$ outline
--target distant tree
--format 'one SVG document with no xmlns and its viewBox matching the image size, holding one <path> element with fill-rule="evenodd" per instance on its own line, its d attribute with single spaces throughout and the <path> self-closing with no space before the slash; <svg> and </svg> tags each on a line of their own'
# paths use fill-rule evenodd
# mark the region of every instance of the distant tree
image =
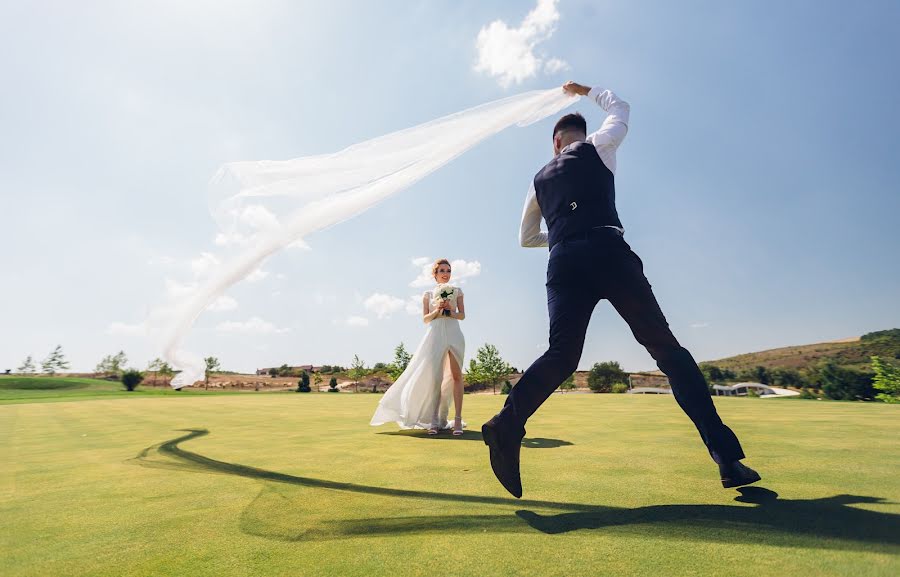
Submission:
<svg viewBox="0 0 900 577">
<path fill-rule="evenodd" d="M 558 388 L 562 391 L 567 391 L 576 389 L 575 379 L 574 381 L 575 374 L 574 373 L 570 375 L 566 379 Z"/>
<path fill-rule="evenodd" d="M 331 377 L 330 381 L 329 382 L 329 388 L 328 392 L 339 392 L 338 385 L 338 383 L 336 377 Z"/>
<path fill-rule="evenodd" d="M 712 383 L 719 383 L 723 381 L 725 377 L 721 368 L 711 363 L 701 363 L 699 366 L 706 380 Z"/>
<path fill-rule="evenodd" d="M 751 382 L 756 382 L 764 384 L 770 384 L 770 373 L 764 366 L 757 366 L 740 372 L 740 378 Z"/>
<path fill-rule="evenodd" d="M 158 367 L 158 374 L 165 379 L 175 376 L 175 372 L 171 366 L 165 361 Z M 180 390 L 179 388 L 175 390 Z"/>
<path fill-rule="evenodd" d="M 870 375 L 842 367 L 833 362 L 829 361 L 821 366 L 818 371 L 818 381 L 825 396 L 837 400 L 872 400 L 875 396 L 875 391 L 872 385 L 872 379 Z"/>
<path fill-rule="evenodd" d="M 105 356 L 95 368 L 94 372 L 112 376 L 119 377 L 127 364 L 127 356 L 121 349 L 117 354 Z"/>
<path fill-rule="evenodd" d="M 69 368 L 69 364 L 66 360 L 63 353 L 61 345 L 57 345 L 55 349 L 41 362 L 43 372 L 53 376 L 59 371 Z"/>
<path fill-rule="evenodd" d="M 208 389 L 209 380 L 210 374 L 216 371 L 220 368 L 220 361 L 215 357 L 212 356 L 204 358 L 205 366 L 205 389 Z"/>
<path fill-rule="evenodd" d="M 310 378 L 308 373 L 306 370 L 302 370 L 298 384 L 297 392 L 304 392 L 306 393 L 311 392 L 310 383 Z"/>
<path fill-rule="evenodd" d="M 327 374 L 331 373 L 332 369 L 333 368 L 329 365 L 322 365 L 320 368 L 320 372 L 326 374 Z"/>
<path fill-rule="evenodd" d="M 36 369 L 32 356 L 28 355 L 19 368 L 18 366 L 17 372 L 21 374 L 34 374 Z"/>
<path fill-rule="evenodd" d="M 353 361 L 348 376 L 354 381 L 356 392 L 358 392 L 359 380 L 363 379 L 369 372 L 366 368 L 363 360 L 359 359 L 358 355 L 354 355 Z"/>
<path fill-rule="evenodd" d="M 139 371 L 135 369 L 128 369 L 122 373 L 121 380 L 127 391 L 134 391 L 137 386 L 142 382 L 144 375 Z"/>
<path fill-rule="evenodd" d="M 287 364 L 283 364 L 278 368 L 277 373 L 279 376 L 288 377 L 293 375 L 292 369 Z"/>
<path fill-rule="evenodd" d="M 588 385 L 591 390 L 598 393 L 606 393 L 611 392 L 613 384 L 618 382 L 627 381 L 628 375 L 621 368 L 620 364 L 616 361 L 608 361 L 600 363 L 595 363 L 590 370 L 588 377 Z"/>
<path fill-rule="evenodd" d="M 875 374 L 872 384 L 875 389 L 881 391 L 875 396 L 878 400 L 889 403 L 900 403 L 900 368 L 881 360 L 879 356 L 871 356 L 872 368 Z"/>
<path fill-rule="evenodd" d="M 277 375 L 278 377 L 278 369 L 276 368 L 271 368 L 266 372 L 271 376 L 269 377 L 275 378 Z"/>
<path fill-rule="evenodd" d="M 507 395 L 511 392 L 512 388 L 512 384 L 509 380 L 505 380 L 501 388 L 501 394 L 506 395 Z"/>
<path fill-rule="evenodd" d="M 385 363 L 381 362 L 380 362 L 373 364 L 372 371 L 377 372 L 383 371 L 387 369 L 389 365 Z"/>
<path fill-rule="evenodd" d="M 771 383 L 778 386 L 800 388 L 805 384 L 805 381 L 801 374 L 797 370 L 788 368 L 775 368 L 770 371 Z"/>
<path fill-rule="evenodd" d="M 470 359 L 470 363 L 466 376 L 466 380 L 471 383 L 488 384 L 492 386 L 493 392 L 496 395 L 496 384 L 502 379 L 513 372 L 511 366 L 501 357 L 498 348 L 491 344 L 487 343 L 479 348 L 476 354 L 476 358 Z"/>
<path fill-rule="evenodd" d="M 313 376 L 313 380 L 316 387 L 316 392 L 321 392 L 321 384 L 323 380 L 323 376 L 318 372 L 316 372 Z"/>
<path fill-rule="evenodd" d="M 157 357 L 148 363 L 147 371 L 152 373 L 154 385 L 157 381 L 157 377 L 163 364 L 165 363 L 161 358 Z"/>
<path fill-rule="evenodd" d="M 395 355 L 393 363 L 389 366 L 389 373 L 392 379 L 395 380 L 405 371 L 412 357 L 412 356 L 405 348 L 404 344 L 401 342 L 394 350 Z"/>
</svg>

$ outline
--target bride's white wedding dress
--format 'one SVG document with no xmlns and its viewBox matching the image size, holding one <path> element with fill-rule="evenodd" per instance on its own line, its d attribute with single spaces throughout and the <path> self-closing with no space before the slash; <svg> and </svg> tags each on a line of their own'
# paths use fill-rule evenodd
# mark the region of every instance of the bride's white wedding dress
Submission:
<svg viewBox="0 0 900 577">
<path fill-rule="evenodd" d="M 450 428 L 447 418 L 453 390 L 453 381 L 447 357 L 448 352 L 453 355 L 459 366 L 463 367 L 465 341 L 458 320 L 444 316 L 439 316 L 431 321 L 408 366 L 383 396 L 370 422 L 374 426 L 394 421 L 403 428 L 420 428 L 427 429 L 436 424 L 441 428 Z M 422 296 L 429 304 L 429 313 L 437 309 L 432 292 L 428 291 Z M 452 312 L 458 312 L 456 297 L 464 295 L 458 287 L 454 287 L 456 292 L 450 300 Z"/>
</svg>

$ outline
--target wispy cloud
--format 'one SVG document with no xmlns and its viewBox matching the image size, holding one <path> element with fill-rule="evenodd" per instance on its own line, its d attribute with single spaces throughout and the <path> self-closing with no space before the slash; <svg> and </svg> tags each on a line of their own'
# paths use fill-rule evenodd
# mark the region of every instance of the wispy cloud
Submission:
<svg viewBox="0 0 900 577">
<path fill-rule="evenodd" d="M 538 0 L 537 4 L 525 17 L 519 26 L 514 28 L 501 20 L 496 20 L 485 26 L 480 30 L 476 39 L 477 59 L 474 69 L 496 78 L 502 87 L 507 87 L 512 84 L 518 84 L 542 72 L 552 74 L 568 68 L 568 63 L 558 58 L 548 58 L 541 54 L 535 54 L 535 48 L 541 43 L 549 39 L 555 31 L 555 26 L 560 17 L 557 7 L 558 0 Z"/>
<path fill-rule="evenodd" d="M 416 295 L 411 295 L 407 300 L 405 306 L 405 310 L 407 314 L 412 315 L 421 315 L 423 308 L 422 302 L 423 298 L 421 294 Z"/>
<path fill-rule="evenodd" d="M 220 323 L 216 326 L 216 330 L 224 333 L 259 334 L 279 334 L 289 332 L 289 328 L 280 328 L 273 324 L 258 317 L 254 316 L 246 321 L 227 321 Z"/>
<path fill-rule="evenodd" d="M 350 316 L 344 321 L 346 325 L 354 327 L 365 327 L 369 325 L 369 321 L 367 318 L 359 316 Z"/>
<path fill-rule="evenodd" d="M 405 303 L 402 299 L 385 294 L 379 293 L 375 293 L 364 300 L 363 305 L 365 309 L 374 313 L 379 319 L 388 318 L 394 313 L 404 308 Z"/>
<path fill-rule="evenodd" d="M 269 271 L 264 271 L 261 269 L 257 269 L 251 273 L 247 276 L 245 280 L 252 283 L 257 282 L 264 279 L 269 275 Z"/>
<path fill-rule="evenodd" d="M 690 328 L 694 329 L 705 328 L 709 327 L 711 325 L 707 322 L 696 322 L 689 324 Z"/>
<path fill-rule="evenodd" d="M 233 310 L 238 307 L 238 302 L 233 298 L 226 295 L 222 295 L 206 308 L 206 310 L 216 312 L 221 312 Z"/>
</svg>

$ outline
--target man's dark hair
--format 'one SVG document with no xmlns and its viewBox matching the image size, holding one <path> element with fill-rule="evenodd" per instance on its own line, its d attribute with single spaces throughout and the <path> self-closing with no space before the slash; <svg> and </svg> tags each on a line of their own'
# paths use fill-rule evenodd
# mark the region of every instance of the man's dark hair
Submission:
<svg viewBox="0 0 900 577">
<path fill-rule="evenodd" d="M 578 112 L 565 115 L 559 119 L 554 127 L 553 134 L 554 139 L 559 132 L 570 130 L 573 130 L 586 135 L 586 119 Z"/>
</svg>

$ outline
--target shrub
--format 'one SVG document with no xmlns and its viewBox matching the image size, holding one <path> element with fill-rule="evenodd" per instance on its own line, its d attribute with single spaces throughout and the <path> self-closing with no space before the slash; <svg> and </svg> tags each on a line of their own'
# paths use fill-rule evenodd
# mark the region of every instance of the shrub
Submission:
<svg viewBox="0 0 900 577">
<path fill-rule="evenodd" d="M 307 393 L 311 392 L 309 373 L 306 370 L 302 371 L 300 380 L 298 382 L 298 387 L 295 392 L 300 392 Z"/>
<path fill-rule="evenodd" d="M 335 393 L 339 392 L 338 385 L 336 377 L 332 377 L 329 382 L 329 387 L 328 392 L 332 392 Z"/>
<path fill-rule="evenodd" d="M 628 385 L 624 383 L 618 382 L 620 383 L 614 383 L 611 387 L 611 393 L 626 393 L 628 390 Z"/>
<path fill-rule="evenodd" d="M 606 393 L 610 392 L 613 384 L 627 378 L 627 374 L 621 368 L 618 362 L 610 361 L 609 362 L 595 363 L 591 369 L 588 378 L 588 385 L 591 390 L 598 393 Z"/>
<path fill-rule="evenodd" d="M 507 394 L 507 395 L 511 392 L 512 386 L 509 380 L 505 380 L 501 388 L 501 394 Z"/>
<path fill-rule="evenodd" d="M 130 369 L 123 372 L 121 379 L 122 383 L 128 391 L 133 391 L 142 381 L 144 377 L 143 373 L 134 369 Z"/>
</svg>

